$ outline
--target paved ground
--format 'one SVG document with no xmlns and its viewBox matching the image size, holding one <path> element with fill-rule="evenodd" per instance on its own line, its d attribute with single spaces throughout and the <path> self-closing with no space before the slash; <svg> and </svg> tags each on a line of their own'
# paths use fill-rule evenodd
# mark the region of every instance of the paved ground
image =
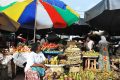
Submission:
<svg viewBox="0 0 120 80">
<path fill-rule="evenodd" d="M 24 70 L 23 68 L 22 68 L 18 68 L 16 76 L 14 80 L 24 80 L 24 75 L 25 77 Z"/>
<path fill-rule="evenodd" d="M 20 74 L 16 76 L 14 80 L 24 80 L 24 74 Z"/>
</svg>

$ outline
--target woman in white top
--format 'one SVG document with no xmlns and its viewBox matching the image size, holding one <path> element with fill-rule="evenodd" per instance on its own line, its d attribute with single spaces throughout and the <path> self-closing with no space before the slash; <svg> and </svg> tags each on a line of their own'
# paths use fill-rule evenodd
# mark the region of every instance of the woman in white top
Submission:
<svg viewBox="0 0 120 80">
<path fill-rule="evenodd" d="M 34 44 L 36 45 L 32 47 L 34 47 L 33 51 L 35 50 L 35 52 L 32 52 L 30 53 L 27 59 L 27 63 L 25 67 L 26 79 L 28 80 L 32 78 L 32 79 L 33 80 L 39 80 L 39 78 L 45 76 L 45 72 L 47 69 L 47 67 L 43 64 L 45 60 L 45 56 L 44 55 L 41 51 L 41 46 L 40 48 L 39 44 Z M 32 72 L 32 71 L 36 71 L 37 73 Z M 39 75 L 35 77 L 35 75 L 37 75 L 38 73 Z M 30 76 L 31 78 L 29 78 Z"/>
</svg>

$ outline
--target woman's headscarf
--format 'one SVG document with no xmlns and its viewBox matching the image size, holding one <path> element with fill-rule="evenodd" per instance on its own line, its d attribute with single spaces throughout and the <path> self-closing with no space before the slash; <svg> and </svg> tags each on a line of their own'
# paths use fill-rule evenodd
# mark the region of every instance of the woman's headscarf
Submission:
<svg viewBox="0 0 120 80">
<path fill-rule="evenodd" d="M 108 43 L 108 42 L 105 37 L 106 36 L 101 36 L 101 41 L 100 39 L 99 43 Z"/>
</svg>

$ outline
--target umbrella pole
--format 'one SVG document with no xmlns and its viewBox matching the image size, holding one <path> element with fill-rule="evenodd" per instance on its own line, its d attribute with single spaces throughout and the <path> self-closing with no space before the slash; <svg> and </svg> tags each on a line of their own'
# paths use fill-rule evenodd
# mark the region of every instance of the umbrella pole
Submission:
<svg viewBox="0 0 120 80">
<path fill-rule="evenodd" d="M 35 14 L 35 20 L 34 31 L 34 36 L 33 41 L 35 44 L 36 34 L 36 21 L 37 23 L 36 18 L 37 17 Z M 36 13 L 37 15 L 37 1 L 39 0 L 36 0 Z"/>
<path fill-rule="evenodd" d="M 36 19 L 35 21 L 34 32 L 34 36 L 33 41 L 35 44 L 35 40 L 36 36 L 35 38 L 36 34 Z"/>
</svg>

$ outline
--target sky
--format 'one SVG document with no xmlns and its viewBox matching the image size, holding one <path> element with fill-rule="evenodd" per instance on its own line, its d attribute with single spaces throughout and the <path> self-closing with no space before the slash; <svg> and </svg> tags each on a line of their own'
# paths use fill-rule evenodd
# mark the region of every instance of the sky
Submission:
<svg viewBox="0 0 120 80">
<path fill-rule="evenodd" d="M 79 13 L 81 18 L 85 17 L 84 16 L 84 12 L 88 10 L 94 6 L 102 0 L 60 0 L 62 1 L 68 5 L 77 12 Z M 3 5 L 4 6 L 6 4 L 6 6 L 8 2 L 8 5 L 11 1 L 11 3 L 15 1 L 25 1 L 23 0 L 0 0 L 0 5 L 2 6 Z M 6 2 L 7 2 L 7 3 L 6 3 Z"/>
<path fill-rule="evenodd" d="M 64 2 L 77 12 L 79 13 L 81 18 L 85 17 L 84 16 L 84 12 L 88 10 L 100 2 L 102 0 L 60 0 Z"/>
</svg>

